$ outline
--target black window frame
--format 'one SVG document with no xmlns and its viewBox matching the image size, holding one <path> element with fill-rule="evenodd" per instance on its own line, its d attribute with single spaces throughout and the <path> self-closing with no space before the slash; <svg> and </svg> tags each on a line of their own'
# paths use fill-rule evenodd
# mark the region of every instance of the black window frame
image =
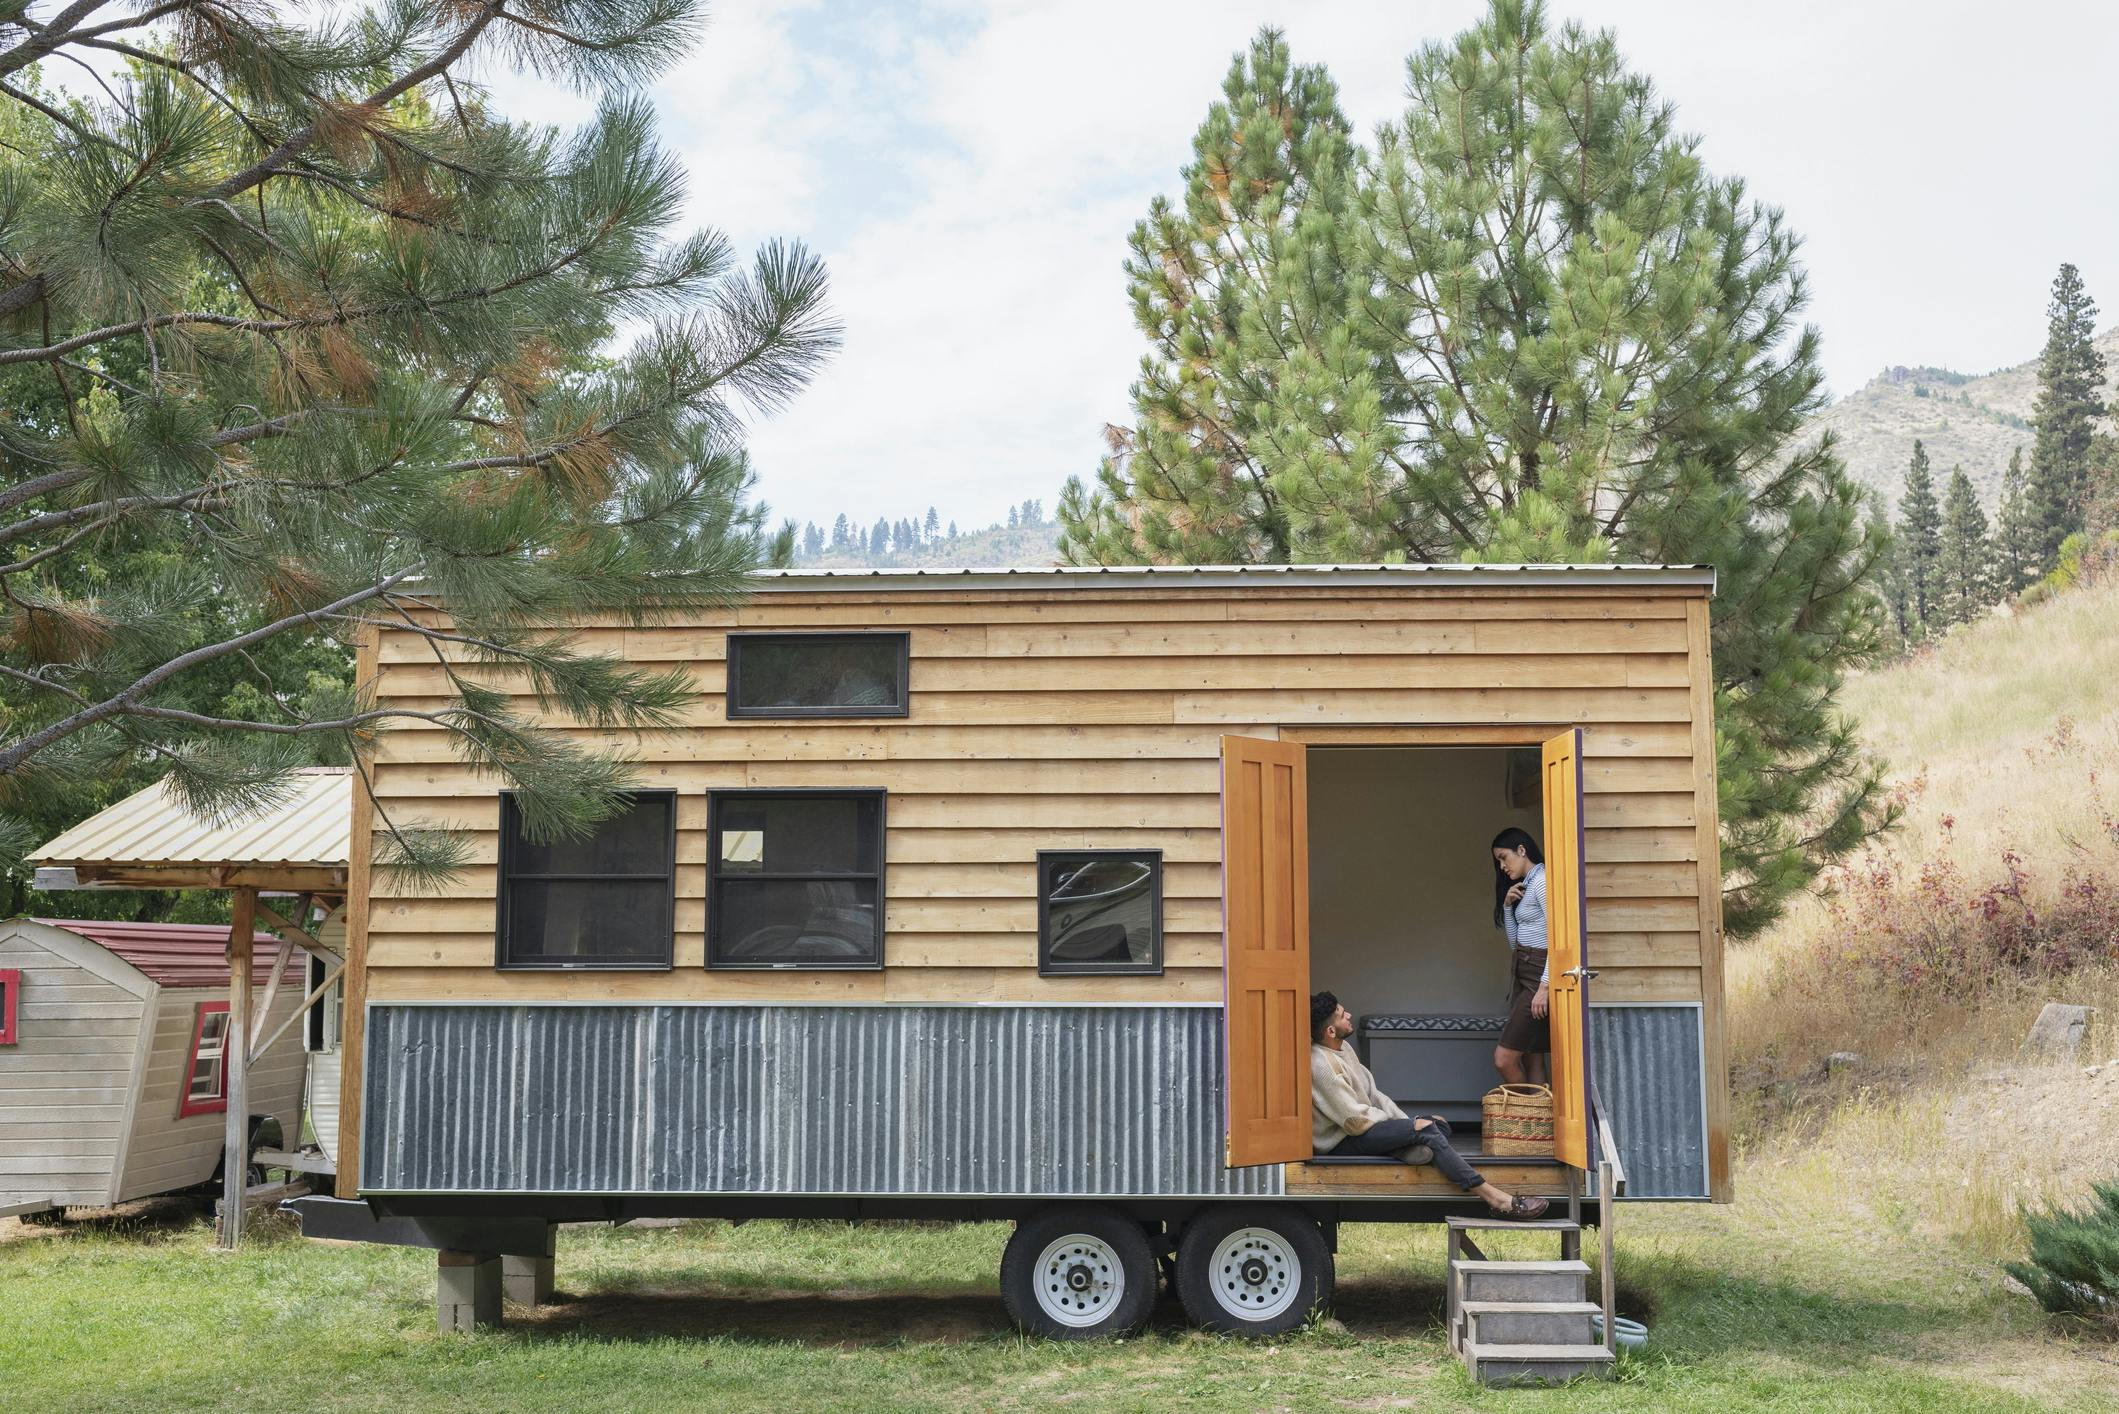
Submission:
<svg viewBox="0 0 2119 1414">
<path fill-rule="evenodd" d="M 668 823 L 665 835 L 666 874 L 608 875 L 517 872 L 513 859 L 520 831 L 510 824 L 515 812 L 515 791 L 499 791 L 499 845 L 496 875 L 495 969 L 505 971 L 577 972 L 582 971 L 670 971 L 674 965 L 675 919 L 677 867 L 676 844 L 679 793 L 674 789 L 646 788 L 626 792 L 637 801 L 646 796 L 667 801 Z M 667 886 L 663 897 L 667 925 L 659 958 L 611 955 L 512 960 L 509 949 L 511 884 L 524 881 L 579 882 L 622 880 L 644 882 L 663 876 Z"/>
<path fill-rule="evenodd" d="M 909 670 L 910 631 L 772 631 L 729 632 L 725 646 L 726 672 L 724 715 L 729 720 L 872 718 L 905 717 L 910 715 Z M 754 641 L 806 641 L 818 643 L 848 642 L 875 639 L 895 639 L 897 650 L 897 703 L 889 705 L 837 705 L 782 707 L 741 707 L 741 646 Z"/>
<path fill-rule="evenodd" d="M 1087 847 L 1037 850 L 1036 855 L 1037 936 L 1036 941 L 1038 972 L 1041 977 L 1116 976 L 1161 976 L 1165 969 L 1165 861 L 1162 849 L 1106 848 Z M 1050 901 L 1046 884 L 1048 860 L 1057 859 L 1076 859 L 1090 857 L 1140 860 L 1151 865 L 1151 944 L 1149 961 L 1138 963 L 1054 963 L 1050 957 Z"/>
<path fill-rule="evenodd" d="M 712 971 L 880 971 L 885 967 L 887 892 L 887 824 L 888 790 L 880 787 L 733 787 L 708 792 L 708 819 L 706 865 L 705 969 Z M 857 799 L 875 801 L 875 871 L 742 873 L 732 876 L 737 881 L 783 882 L 829 880 L 862 881 L 873 880 L 876 892 L 875 944 L 873 961 L 844 960 L 731 962 L 718 959 L 721 937 L 723 812 L 731 802 L 776 798 Z"/>
</svg>

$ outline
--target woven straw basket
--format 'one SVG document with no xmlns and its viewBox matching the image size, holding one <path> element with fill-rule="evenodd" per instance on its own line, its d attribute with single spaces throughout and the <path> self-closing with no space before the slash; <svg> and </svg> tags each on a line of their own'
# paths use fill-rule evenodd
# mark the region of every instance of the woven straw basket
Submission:
<svg viewBox="0 0 2119 1414">
<path fill-rule="evenodd" d="M 1551 1156 L 1554 1151 L 1554 1130 L 1552 1090 L 1546 1085 L 1504 1084 L 1488 1092 L 1482 1099 L 1483 1152 L 1492 1156 Z"/>
</svg>

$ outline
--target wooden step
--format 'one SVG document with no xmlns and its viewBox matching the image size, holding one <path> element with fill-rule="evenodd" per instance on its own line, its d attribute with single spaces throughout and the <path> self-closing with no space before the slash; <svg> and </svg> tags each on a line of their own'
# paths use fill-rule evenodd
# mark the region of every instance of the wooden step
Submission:
<svg viewBox="0 0 2119 1414">
<path fill-rule="evenodd" d="M 1467 1342 L 1484 1346 L 1532 1346 L 1594 1343 L 1591 1318 L 1601 1314 L 1600 1306 L 1590 1301 L 1510 1302 L 1506 1301 L 1474 1301 L 1464 1303 L 1459 1310 L 1464 1324 L 1454 1343 L 1460 1347 Z"/>
<path fill-rule="evenodd" d="M 1543 1261 L 1508 1261 L 1460 1258 L 1450 1264 L 1449 1282 L 1456 1307 L 1475 1300 L 1522 1302 L 1577 1301 L 1584 1298 L 1590 1268 L 1578 1258 Z"/>
<path fill-rule="evenodd" d="M 1615 1362 L 1614 1354 L 1598 1344 L 1513 1345 L 1468 1344 L 1463 1352 L 1467 1370 L 1480 1384 L 1561 1383 L 1586 1375 L 1608 1376 Z"/>
<path fill-rule="evenodd" d="M 1462 1217 L 1452 1216 L 1445 1219 L 1446 1226 L 1453 1230 L 1505 1230 L 1552 1231 L 1567 1232 L 1580 1231 L 1580 1224 L 1570 1219 L 1554 1219 L 1516 1220 L 1492 1217 Z"/>
</svg>

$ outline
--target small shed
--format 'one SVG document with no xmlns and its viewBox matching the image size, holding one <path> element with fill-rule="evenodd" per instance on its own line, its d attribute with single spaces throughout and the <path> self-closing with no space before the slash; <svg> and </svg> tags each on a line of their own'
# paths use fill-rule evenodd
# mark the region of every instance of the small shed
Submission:
<svg viewBox="0 0 2119 1414">
<path fill-rule="evenodd" d="M 206 929 L 224 953 L 218 979 L 233 1034 L 250 1036 L 252 1046 L 232 1048 L 226 1058 L 228 1107 L 221 1140 L 228 1153 L 248 1148 L 242 1114 L 265 1112 L 261 1099 L 249 1095 L 249 1067 L 262 1059 L 261 1044 L 284 1029 L 298 1058 L 305 1047 L 311 1054 L 306 1077 L 297 1063 L 297 1099 L 308 1092 L 312 1131 L 327 1138 L 320 1156 L 281 1152 L 270 1155 L 271 1166 L 329 1173 L 336 1144 L 339 1017 L 352 788 L 349 768 L 316 767 L 293 772 L 284 796 L 271 807 L 225 820 L 201 820 L 157 782 L 76 825 L 31 854 L 39 889 L 222 889 L 231 893 L 232 926 Z M 233 1247 L 241 1230 L 243 1165 L 229 1166 L 224 1206 L 223 1244 Z M 282 979 L 292 980 L 290 1016 L 303 1018 L 303 1026 L 265 1016 L 257 998 L 261 981 L 267 1003 L 280 995 Z M 262 969 L 269 981 L 253 975 L 253 938 L 276 949 Z M 300 1142 L 299 1115 L 281 1128 L 290 1150 Z M 260 923 L 278 935 L 252 931 Z"/>
<path fill-rule="evenodd" d="M 223 1152 L 230 1033 L 228 931 L 220 926 L 18 918 L 0 928 L 0 1213 L 104 1205 L 183 1189 L 211 1180 Z M 299 1123 L 305 1068 L 300 1037 L 288 1023 L 300 1002 L 304 969 L 297 959 L 269 982 L 257 1015 L 256 1057 L 250 1069 L 249 1115 L 274 1117 L 287 1134 Z"/>
</svg>

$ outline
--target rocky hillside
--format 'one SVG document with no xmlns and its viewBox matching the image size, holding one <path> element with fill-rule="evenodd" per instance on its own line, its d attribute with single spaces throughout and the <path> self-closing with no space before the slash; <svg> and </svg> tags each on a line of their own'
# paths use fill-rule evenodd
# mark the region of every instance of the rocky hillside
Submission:
<svg viewBox="0 0 2119 1414">
<path fill-rule="evenodd" d="M 1841 454 L 1857 480 L 1876 491 L 1894 509 L 1914 440 L 1924 441 L 1940 492 L 1952 466 L 1961 464 L 1990 508 L 1997 504 L 2003 475 L 2013 448 L 2022 445 L 2027 459 L 2032 441 L 2030 421 L 2036 394 L 2036 359 L 1976 377 L 1938 368 L 1892 368 L 1835 403 L 1811 423 L 1811 431 L 1829 429 L 1838 437 Z M 2119 374 L 2119 328 L 2098 338 L 2109 369 Z"/>
</svg>

